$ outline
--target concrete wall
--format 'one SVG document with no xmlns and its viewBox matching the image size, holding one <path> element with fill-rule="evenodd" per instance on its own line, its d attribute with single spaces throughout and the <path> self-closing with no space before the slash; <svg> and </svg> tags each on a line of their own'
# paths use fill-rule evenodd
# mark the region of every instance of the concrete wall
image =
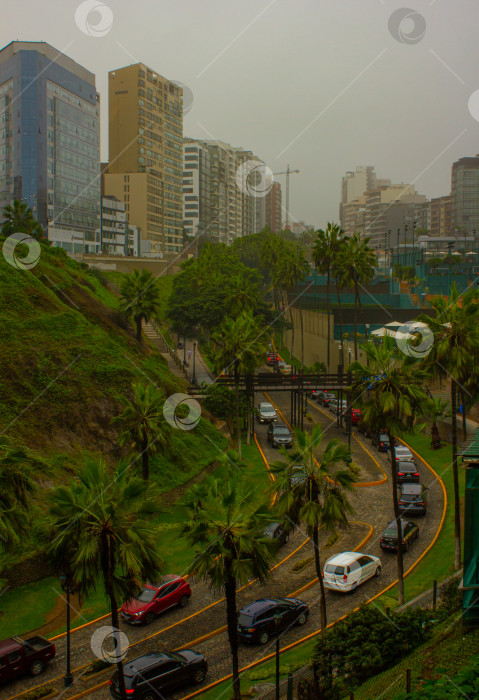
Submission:
<svg viewBox="0 0 479 700">
<path fill-rule="evenodd" d="M 294 337 L 294 345 L 292 353 L 298 360 L 302 360 L 305 365 L 309 366 L 318 361 L 327 363 L 327 327 L 328 319 L 326 314 L 309 311 L 301 311 L 293 308 L 287 312 L 287 319 L 290 320 L 290 311 L 292 311 L 293 324 L 295 328 Z M 331 341 L 330 356 L 331 360 L 329 368 L 331 372 L 336 372 L 340 360 L 339 343 L 334 341 L 334 325 L 333 316 L 330 316 L 330 335 Z M 354 360 L 354 346 L 352 342 L 344 341 L 344 366 L 346 370 L 349 362 Z M 302 312 L 304 337 L 304 360 L 301 356 L 301 323 L 300 314 Z M 290 352 L 293 332 L 288 330 L 285 334 L 285 343 Z M 359 361 L 366 360 L 360 352 Z"/>
<path fill-rule="evenodd" d="M 112 270 L 130 274 L 134 269 L 141 270 L 146 269 L 155 276 L 170 274 L 175 274 L 180 271 L 179 264 L 183 261 L 178 257 L 174 261 L 163 258 L 146 258 L 117 256 L 97 255 L 85 255 L 83 256 L 75 256 L 78 261 L 87 263 L 90 266 L 105 270 Z"/>
</svg>

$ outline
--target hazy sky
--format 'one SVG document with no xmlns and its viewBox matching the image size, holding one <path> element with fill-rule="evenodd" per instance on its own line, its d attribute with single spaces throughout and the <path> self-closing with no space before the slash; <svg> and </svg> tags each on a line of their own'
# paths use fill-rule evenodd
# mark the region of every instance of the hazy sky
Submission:
<svg viewBox="0 0 479 700">
<path fill-rule="evenodd" d="M 141 61 L 166 77 L 188 85 L 195 99 L 184 121 L 184 134 L 195 138 L 215 138 L 253 150 L 274 172 L 285 170 L 288 163 L 302 172 L 291 177 L 291 216 L 322 227 L 328 219 L 337 219 L 341 176 L 356 165 L 375 165 L 377 174 L 397 182 L 415 182 L 418 191 L 430 197 L 449 193 L 451 163 L 461 156 L 479 154 L 479 120 L 479 95 L 469 103 L 471 95 L 479 89 L 479 2 L 475 0 L 406 0 L 407 4 L 386 0 L 167 0 L 107 0 L 89 0 L 89 7 L 100 6 L 101 14 L 74 0 L 1 0 L 0 45 L 15 40 L 46 41 L 95 73 L 102 100 L 102 159 L 108 158 L 107 118 L 107 71 Z"/>
</svg>

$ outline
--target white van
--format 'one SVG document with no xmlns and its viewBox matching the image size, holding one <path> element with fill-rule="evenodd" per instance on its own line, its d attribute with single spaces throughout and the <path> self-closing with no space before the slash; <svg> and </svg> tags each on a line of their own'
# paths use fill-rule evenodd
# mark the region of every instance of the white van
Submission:
<svg viewBox="0 0 479 700">
<path fill-rule="evenodd" d="M 324 567 L 323 576 L 325 588 L 345 592 L 351 591 L 370 578 L 375 576 L 379 576 L 381 572 L 381 562 L 378 557 L 357 552 L 343 552 L 328 559 Z"/>
</svg>

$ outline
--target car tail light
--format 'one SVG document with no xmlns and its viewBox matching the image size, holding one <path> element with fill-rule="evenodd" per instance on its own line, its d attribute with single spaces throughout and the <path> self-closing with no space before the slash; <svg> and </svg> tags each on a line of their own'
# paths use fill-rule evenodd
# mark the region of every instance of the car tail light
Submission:
<svg viewBox="0 0 479 700">
<path fill-rule="evenodd" d="M 135 693 L 135 689 L 126 689 L 125 691 L 127 695 L 133 695 Z"/>
<path fill-rule="evenodd" d="M 418 477 L 419 477 L 419 473 L 417 472 L 416 472 L 412 475 Z"/>
<path fill-rule="evenodd" d="M 110 678 L 109 683 L 109 684 L 113 686 L 113 682 Z"/>
<path fill-rule="evenodd" d="M 399 471 L 398 476 L 404 476 L 405 474 L 401 472 L 400 473 Z"/>
<path fill-rule="evenodd" d="M 379 443 L 382 448 L 384 445 L 384 444 L 385 443 L 381 442 Z"/>
<path fill-rule="evenodd" d="M 343 576 L 343 582 L 346 582 L 347 580 L 347 576 L 345 573 Z"/>
<path fill-rule="evenodd" d="M 426 505 L 424 501 L 420 501 L 419 504 L 419 505 L 424 506 Z"/>
</svg>

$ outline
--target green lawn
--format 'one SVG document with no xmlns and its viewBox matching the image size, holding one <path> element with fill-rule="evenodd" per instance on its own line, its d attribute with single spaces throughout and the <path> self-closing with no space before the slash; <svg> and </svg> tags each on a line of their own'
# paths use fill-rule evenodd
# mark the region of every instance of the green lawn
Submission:
<svg viewBox="0 0 479 700">
<path fill-rule="evenodd" d="M 58 579 L 50 577 L 34 583 L 20 586 L 6 591 L 0 598 L 0 639 L 4 639 L 14 635 L 20 635 L 28 631 L 36 629 L 44 624 L 48 614 L 51 610 L 61 591 Z"/>
</svg>

